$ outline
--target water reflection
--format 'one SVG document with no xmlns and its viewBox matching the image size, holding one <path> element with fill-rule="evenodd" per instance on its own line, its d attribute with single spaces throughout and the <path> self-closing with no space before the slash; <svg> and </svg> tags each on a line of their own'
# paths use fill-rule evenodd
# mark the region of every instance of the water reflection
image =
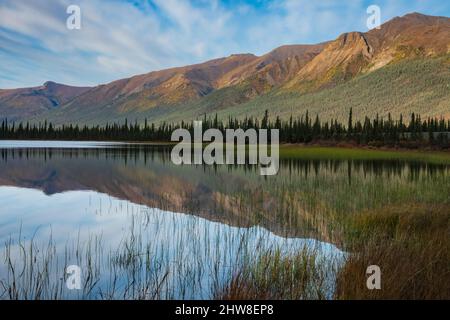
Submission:
<svg viewBox="0 0 450 320">
<path fill-rule="evenodd" d="M 260 176 L 257 166 L 176 166 L 170 163 L 170 146 L 81 143 L 46 146 L 41 143 L 28 148 L 26 144 L 8 146 L 4 142 L 0 147 L 0 241 L 5 244 L 12 238 L 10 250 L 17 256 L 23 255 L 19 243 L 33 238 L 38 248 L 46 245 L 51 235 L 54 253 L 60 260 L 60 265 L 54 266 L 55 280 L 63 297 L 80 297 L 78 293 L 64 291 L 60 267 L 72 263 L 90 264 L 85 260 L 88 255 L 78 254 L 78 243 L 91 243 L 93 247 L 83 249 L 94 253 L 100 267 L 92 271 L 96 290 L 81 297 L 148 298 L 212 298 L 211 288 L 224 282 L 230 275 L 231 267 L 250 254 L 280 247 L 286 254 L 297 251 L 304 246 L 319 249 L 321 257 L 341 256 L 339 221 L 350 214 L 407 201 L 434 201 L 445 204 L 450 193 L 449 166 L 400 160 L 376 161 L 282 159 L 278 176 Z M 157 286 L 157 296 L 148 296 L 142 292 L 142 287 L 123 289 L 137 280 Z M 0 263 L 0 275 L 8 274 L 8 265 Z M 126 296 L 117 296 L 112 284 L 122 289 Z M 180 279 L 189 279 L 188 286 L 181 284 Z M 140 260 L 147 259 L 147 265 Z"/>
<path fill-rule="evenodd" d="M 323 240 L 330 240 L 307 219 L 320 203 L 321 210 L 338 208 L 353 201 L 340 201 L 333 196 L 346 192 L 353 197 L 358 195 L 362 202 L 366 198 L 369 205 L 376 198 L 371 189 L 378 187 L 392 198 L 396 196 L 396 190 L 389 190 L 398 184 L 398 188 L 408 188 L 412 196 L 432 183 L 445 190 L 448 186 L 444 179 L 449 176 L 449 166 L 419 162 L 409 162 L 402 160 L 379 160 L 371 161 L 349 160 L 321 160 L 281 159 L 279 175 L 271 177 L 260 177 L 256 166 L 190 166 L 175 166 L 170 161 L 170 146 L 131 145 L 111 146 L 98 145 L 94 148 L 91 144 L 86 148 L 24 148 L 0 150 L 0 185 L 38 189 L 49 195 L 66 191 L 91 190 L 135 203 L 174 212 L 182 212 L 199 216 L 211 220 L 235 226 L 248 227 L 256 225 L 262 226 L 281 236 L 302 237 L 317 237 Z"/>
</svg>

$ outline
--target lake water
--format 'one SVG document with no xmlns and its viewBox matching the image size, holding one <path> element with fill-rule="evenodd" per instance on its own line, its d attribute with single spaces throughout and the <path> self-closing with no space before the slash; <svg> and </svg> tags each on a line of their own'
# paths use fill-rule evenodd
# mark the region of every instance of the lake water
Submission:
<svg viewBox="0 0 450 320">
<path fill-rule="evenodd" d="M 418 202 L 443 201 L 449 196 L 449 166 L 399 160 L 374 161 L 281 159 L 279 175 L 271 177 L 260 176 L 257 166 L 176 166 L 170 162 L 170 147 L 138 144 L 117 144 L 90 142 L 51 142 L 1 141 L 0 146 L 0 239 L 1 243 L 0 280 L 10 284 L 14 279 L 24 288 L 18 292 L 18 298 L 30 298 L 37 295 L 43 299 L 60 298 L 189 299 L 214 298 L 214 290 L 224 285 L 242 263 L 256 258 L 259 253 L 280 251 L 282 255 L 290 255 L 305 248 L 317 251 L 320 260 L 330 261 L 330 278 L 328 292 L 332 294 L 332 264 L 341 261 L 345 255 L 339 225 L 339 217 L 410 200 Z M 79 265 L 82 271 L 82 290 L 69 290 L 65 284 L 67 276 L 64 271 L 67 265 Z M 45 285 L 36 285 L 36 279 L 46 277 Z M 10 298 L 0 287 L 0 298 Z"/>
</svg>

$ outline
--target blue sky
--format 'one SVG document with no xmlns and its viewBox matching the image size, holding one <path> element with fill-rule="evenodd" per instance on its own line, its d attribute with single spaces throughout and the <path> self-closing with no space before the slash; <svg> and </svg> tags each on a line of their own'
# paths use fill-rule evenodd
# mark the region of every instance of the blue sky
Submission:
<svg viewBox="0 0 450 320">
<path fill-rule="evenodd" d="M 195 63 L 236 53 L 246 53 L 263 54 L 283 44 L 316 43 L 336 38 L 339 34 L 349 31 L 367 31 L 366 22 L 368 16 L 366 10 L 369 5 L 376 4 L 381 8 L 382 22 L 414 11 L 432 15 L 450 16 L 450 1 L 434 0 L 265 0 L 52 0 L 0 0 L 0 88 L 9 88 L 39 85 L 49 80 L 74 85 L 95 85 L 138 74 L 170 67 Z M 67 8 L 71 3 L 81 7 L 81 30 L 70 30 L 66 28 Z"/>
</svg>

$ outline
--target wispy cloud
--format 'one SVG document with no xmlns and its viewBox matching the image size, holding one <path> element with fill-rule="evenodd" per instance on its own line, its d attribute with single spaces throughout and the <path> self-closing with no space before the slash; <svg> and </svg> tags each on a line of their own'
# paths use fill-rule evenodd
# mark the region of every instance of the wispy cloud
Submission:
<svg viewBox="0 0 450 320">
<path fill-rule="evenodd" d="M 279 45 L 291 43 L 313 43 L 331 39 L 343 32 L 353 30 L 365 31 L 366 7 L 373 2 L 365 0 L 340 1 L 336 0 L 311 1 L 307 0 L 269 0 L 261 1 L 229 0 L 225 1 L 193 0 L 36 0 L 32 1 L 14 0 L 0 0 L 0 88 L 38 85 L 48 80 L 78 85 L 92 85 L 158 69 L 188 64 L 240 52 L 264 53 Z M 383 11 L 383 20 L 412 11 L 419 11 L 430 14 L 449 15 L 450 4 L 438 0 L 392 1 L 377 1 Z M 71 4 L 80 5 L 82 12 L 82 30 L 68 30 L 66 26 L 66 7 Z"/>
</svg>

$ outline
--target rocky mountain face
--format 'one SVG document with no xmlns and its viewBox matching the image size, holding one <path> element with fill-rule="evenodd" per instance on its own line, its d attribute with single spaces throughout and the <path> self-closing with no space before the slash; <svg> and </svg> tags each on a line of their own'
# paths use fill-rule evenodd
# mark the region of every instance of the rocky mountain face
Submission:
<svg viewBox="0 0 450 320">
<path fill-rule="evenodd" d="M 343 80 L 347 80 L 358 74 L 371 72 L 394 62 L 408 58 L 421 57 L 430 57 L 450 53 L 450 19 L 443 17 L 434 17 L 413 13 L 400 18 L 396 18 L 382 25 L 380 29 L 374 29 L 366 33 L 354 32 L 346 33 L 329 43 L 321 53 L 315 57 L 301 69 L 295 77 L 284 86 L 294 90 L 299 89 L 309 90 L 331 85 Z"/>
</svg>

